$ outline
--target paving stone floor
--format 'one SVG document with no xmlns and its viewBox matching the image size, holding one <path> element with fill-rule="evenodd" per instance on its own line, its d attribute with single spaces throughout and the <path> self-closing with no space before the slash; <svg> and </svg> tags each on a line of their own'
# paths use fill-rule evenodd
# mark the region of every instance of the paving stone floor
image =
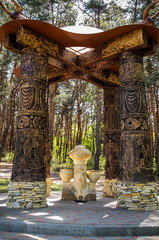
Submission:
<svg viewBox="0 0 159 240">
<path fill-rule="evenodd" d="M 7 221 L 15 224 L 20 222 L 28 224 L 56 224 L 68 226 L 70 229 L 72 225 L 76 226 L 77 225 L 83 227 L 95 226 L 122 227 L 126 226 L 147 227 L 159 227 L 159 210 L 155 211 L 128 211 L 121 209 L 116 208 L 116 199 L 106 198 L 102 198 L 102 192 L 98 192 L 98 198 L 96 202 L 79 203 L 75 202 L 61 202 L 61 192 L 52 192 L 52 195 L 48 199 L 49 208 L 27 210 L 13 209 L 9 209 L 5 208 L 6 194 L 0 194 L 0 222 Z M 32 239 L 45 240 L 49 239 L 58 240 L 69 240 L 73 239 L 80 240 L 87 240 L 91 239 L 100 240 L 123 240 L 136 239 L 141 240 L 145 239 L 159 240 L 159 236 L 135 237 L 86 237 L 68 236 L 42 235 L 27 233 L 4 232 L 0 232 L 0 239 L 8 239 L 27 240 Z"/>
<path fill-rule="evenodd" d="M 48 198 L 48 203 L 49 207 L 40 209 L 21 209 L 9 209 L 5 208 L 6 194 L 0 194 L 0 219 L 11 220 L 16 220 L 26 222 L 33 222 L 54 223 L 73 224 L 96 225 L 94 224 L 103 225 L 113 226 L 133 225 L 144 226 L 149 225 L 153 226 L 154 225 L 159 227 L 159 210 L 155 211 L 129 211 L 117 208 L 116 207 L 116 199 L 108 198 L 103 198 L 101 192 L 98 192 L 98 198 L 96 202 L 76 203 L 78 202 L 63 202 L 60 200 L 61 196 L 61 192 L 52 192 L 52 196 Z"/>
</svg>

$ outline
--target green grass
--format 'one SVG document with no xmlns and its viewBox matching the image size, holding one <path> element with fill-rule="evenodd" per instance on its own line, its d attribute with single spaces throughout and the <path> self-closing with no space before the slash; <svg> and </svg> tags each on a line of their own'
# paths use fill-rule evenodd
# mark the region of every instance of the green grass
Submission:
<svg viewBox="0 0 159 240">
<path fill-rule="evenodd" d="M 61 191 L 62 189 L 62 184 L 58 184 L 53 182 L 51 184 L 51 191 Z"/>
<path fill-rule="evenodd" d="M 14 153 L 12 152 L 8 152 L 5 154 L 6 155 L 2 157 L 2 162 L 5 162 L 12 163 L 14 158 Z"/>
<path fill-rule="evenodd" d="M 7 193 L 7 191 L 8 185 L 10 180 L 8 179 L 4 179 L 0 178 L 0 193 Z"/>
</svg>

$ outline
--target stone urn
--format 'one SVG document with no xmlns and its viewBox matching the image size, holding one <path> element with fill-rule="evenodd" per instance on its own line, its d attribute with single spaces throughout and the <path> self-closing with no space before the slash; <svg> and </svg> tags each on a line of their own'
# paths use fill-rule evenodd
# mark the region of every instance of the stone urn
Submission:
<svg viewBox="0 0 159 240">
<path fill-rule="evenodd" d="M 96 170 L 87 170 L 86 175 L 90 182 L 94 183 L 97 182 L 100 177 L 100 171 Z"/>
<path fill-rule="evenodd" d="M 77 145 L 73 150 L 72 149 L 69 155 L 71 159 L 73 159 L 75 165 L 86 165 L 87 161 L 91 158 L 92 154 L 87 148 L 86 150 L 86 147 L 81 145 Z"/>
<path fill-rule="evenodd" d="M 73 170 L 71 169 L 61 169 L 59 173 L 59 175 L 63 182 L 70 182 L 70 181 L 73 177 L 74 173 L 73 175 Z"/>
</svg>

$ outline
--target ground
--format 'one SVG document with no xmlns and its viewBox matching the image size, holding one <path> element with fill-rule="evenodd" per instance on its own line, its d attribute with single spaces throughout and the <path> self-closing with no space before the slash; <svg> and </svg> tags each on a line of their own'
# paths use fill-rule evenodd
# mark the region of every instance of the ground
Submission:
<svg viewBox="0 0 159 240">
<path fill-rule="evenodd" d="M 122 209 L 116 208 L 116 199 L 106 198 L 102 198 L 102 191 L 104 183 L 104 176 L 101 177 L 97 185 L 97 201 L 95 202 L 82 203 L 70 202 L 61 202 L 61 191 L 54 191 L 48 199 L 47 197 L 49 208 L 24 210 L 22 209 L 9 209 L 5 208 L 7 193 L 0 193 L 0 240 L 8 239 L 27 240 L 35 239 L 40 240 L 96 240 L 150 240 L 148 239 L 159 240 L 159 210 L 155 211 L 126 211 Z M 0 178 L 7 179 L 9 181 L 11 174 L 12 164 L 4 163 L 0 163 Z M 51 177 L 53 182 L 59 185 L 63 184 L 57 172 L 51 172 Z M 107 231 L 116 236 L 117 237 L 101 237 L 102 232 L 104 236 L 108 236 Z M 131 232 L 135 232 L 135 236 L 129 236 Z M 98 233 L 97 237 L 90 237 L 95 235 Z M 124 236 L 127 232 L 128 236 Z M 149 235 L 143 237 L 141 235 Z M 85 237 L 80 237 L 81 235 Z M 53 235 L 57 233 L 57 235 Z"/>
<path fill-rule="evenodd" d="M 12 163 L 1 162 L 0 165 L 0 179 L 10 179 L 11 175 L 12 167 Z M 52 182 L 56 185 L 53 185 L 57 187 L 59 184 L 59 186 L 62 185 L 62 181 L 59 176 L 59 173 L 54 171 L 51 171 L 51 176 Z M 97 191 L 101 191 L 103 190 L 104 182 L 104 173 L 102 173 L 102 175 L 98 181 L 97 184 Z M 54 190 L 58 190 L 57 188 Z M 60 190 L 60 187 L 59 188 Z"/>
</svg>

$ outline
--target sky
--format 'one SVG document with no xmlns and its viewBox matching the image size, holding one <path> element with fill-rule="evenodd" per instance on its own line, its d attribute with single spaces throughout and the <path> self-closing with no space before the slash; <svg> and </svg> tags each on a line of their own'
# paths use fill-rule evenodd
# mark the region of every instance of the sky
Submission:
<svg viewBox="0 0 159 240">
<path fill-rule="evenodd" d="M 127 4 L 127 0 L 116 0 L 116 3 L 120 6 L 124 8 L 125 8 Z M 78 9 L 79 16 L 76 24 L 77 26 L 81 24 L 81 20 L 80 20 L 83 16 L 82 12 Z M 79 4 L 82 9 L 82 5 L 80 1 L 80 0 L 78 0 L 77 3 L 78 4 Z M 104 0 L 104 3 L 108 3 L 112 0 Z M 88 2 L 88 0 L 85 0 L 85 2 Z"/>
<path fill-rule="evenodd" d="M 118 2 L 116 3 L 123 7 L 125 7 L 127 4 L 127 0 L 119 0 L 115 1 Z M 108 3 L 112 0 L 104 0 L 104 3 Z M 86 3 L 88 0 L 85 0 Z"/>
</svg>

